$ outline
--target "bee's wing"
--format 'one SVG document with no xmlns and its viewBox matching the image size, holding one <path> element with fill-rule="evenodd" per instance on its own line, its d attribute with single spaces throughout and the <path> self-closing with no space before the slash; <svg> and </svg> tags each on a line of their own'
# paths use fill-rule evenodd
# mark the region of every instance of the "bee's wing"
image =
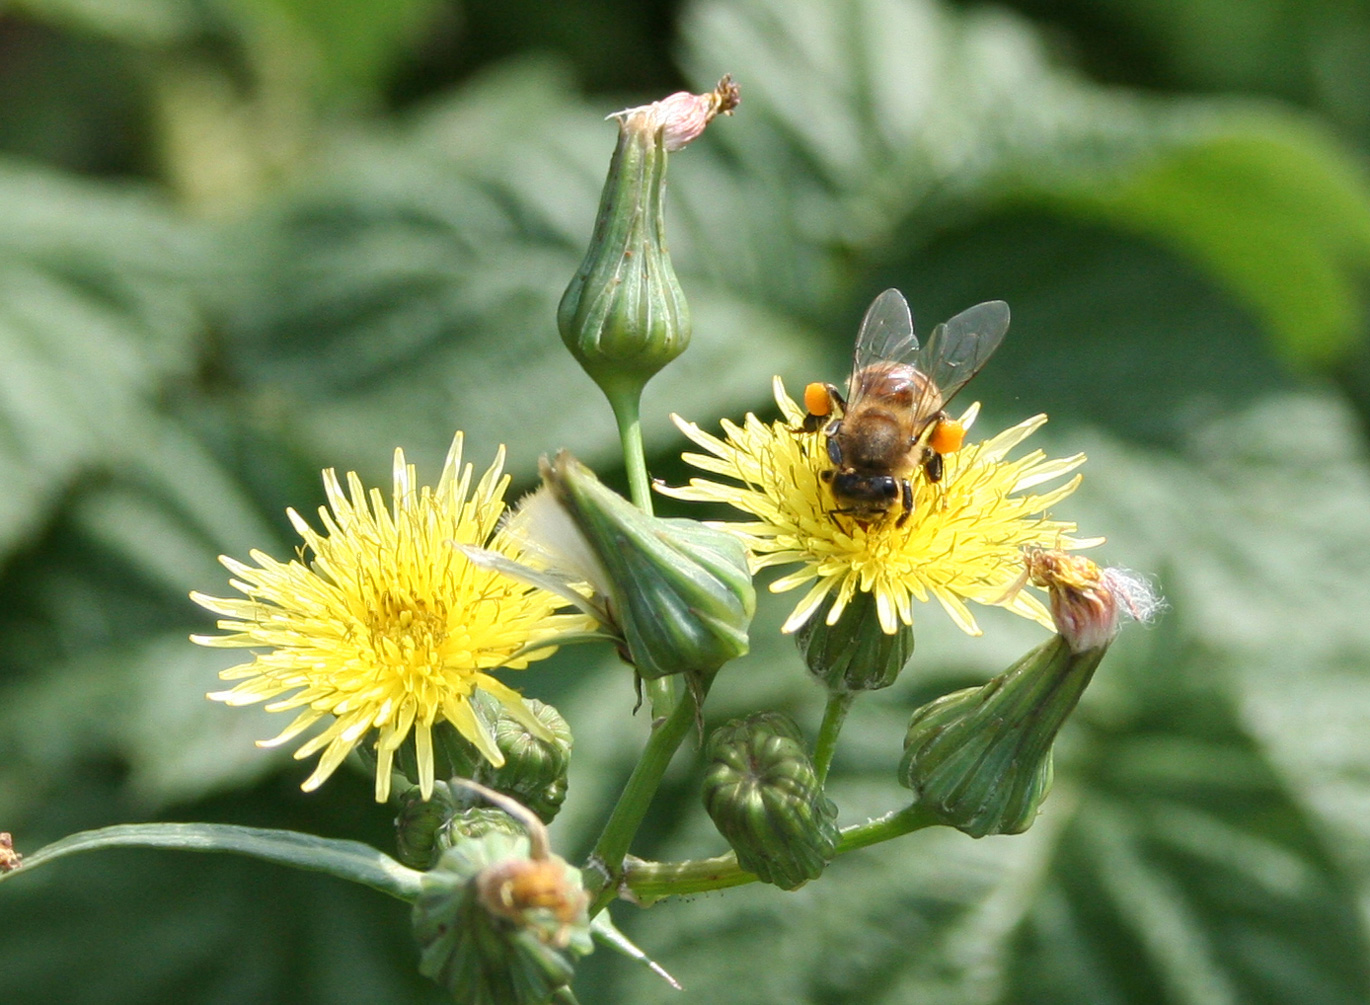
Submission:
<svg viewBox="0 0 1370 1005">
<path fill-rule="evenodd" d="M 883 362 L 912 363 L 919 352 L 919 343 L 914 331 L 912 315 L 906 300 L 898 290 L 892 288 L 886 290 L 876 297 L 865 314 L 856 340 L 852 372 L 854 377 L 871 364 Z M 858 389 L 854 386 L 850 389 L 853 400 L 858 396 Z"/>
<path fill-rule="evenodd" d="M 938 325 L 918 354 L 915 365 L 921 372 L 929 376 L 941 395 L 943 407 L 975 376 L 1001 343 L 1010 323 L 1010 312 L 1006 302 L 996 300 L 979 304 L 962 312 L 943 324 Z"/>
</svg>

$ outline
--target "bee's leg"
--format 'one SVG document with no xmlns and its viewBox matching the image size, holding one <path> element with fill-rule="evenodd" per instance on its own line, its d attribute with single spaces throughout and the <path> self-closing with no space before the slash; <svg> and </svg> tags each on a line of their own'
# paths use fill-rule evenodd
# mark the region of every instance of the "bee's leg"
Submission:
<svg viewBox="0 0 1370 1005">
<path fill-rule="evenodd" d="M 838 517 L 846 517 L 853 520 L 857 525 L 866 526 L 866 521 L 863 521 L 858 514 L 859 510 L 853 507 L 840 507 L 827 510 L 827 514 L 834 524 L 840 528 L 844 527 Z"/>
<path fill-rule="evenodd" d="M 903 512 L 897 520 L 896 525 L 897 528 L 903 527 L 913 512 L 914 506 L 911 482 L 909 479 L 900 479 Z"/>
<path fill-rule="evenodd" d="M 799 428 L 805 432 L 817 432 L 836 414 L 844 414 L 846 409 L 846 400 L 835 385 L 827 383 L 809 385 L 805 392 L 805 404 L 807 412 Z"/>
<path fill-rule="evenodd" d="M 943 455 L 934 451 L 930 451 L 929 455 L 924 463 L 924 472 L 930 483 L 937 483 L 941 481 L 944 473 L 944 466 Z"/>
</svg>

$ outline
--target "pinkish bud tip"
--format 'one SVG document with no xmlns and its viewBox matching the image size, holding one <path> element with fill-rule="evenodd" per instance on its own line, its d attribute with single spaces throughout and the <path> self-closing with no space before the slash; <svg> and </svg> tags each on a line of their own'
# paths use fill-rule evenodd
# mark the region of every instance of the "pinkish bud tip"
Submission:
<svg viewBox="0 0 1370 1005">
<path fill-rule="evenodd" d="M 663 147 L 668 152 L 678 151 L 697 138 L 714 118 L 721 114 L 731 114 L 740 102 L 740 90 L 729 74 L 725 75 L 712 92 L 704 94 L 677 92 L 652 104 L 625 109 L 608 117 L 618 119 L 623 129 L 634 128 L 654 131 L 661 130 Z"/>
<path fill-rule="evenodd" d="M 1117 634 L 1121 617 L 1128 616 L 1141 623 L 1151 622 L 1164 604 L 1150 583 L 1140 574 L 1119 568 L 1101 568 L 1090 559 L 1056 550 L 1037 549 L 1024 554 L 1028 581 L 1048 590 L 1052 617 L 1058 631 L 1074 652 L 1082 652 L 1108 645 Z"/>
</svg>

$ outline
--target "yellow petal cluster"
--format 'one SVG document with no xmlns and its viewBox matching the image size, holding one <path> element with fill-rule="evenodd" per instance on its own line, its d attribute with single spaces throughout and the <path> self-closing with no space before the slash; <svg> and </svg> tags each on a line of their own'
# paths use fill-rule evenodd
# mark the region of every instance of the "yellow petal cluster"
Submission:
<svg viewBox="0 0 1370 1005">
<path fill-rule="evenodd" d="M 1075 524 L 1048 518 L 1046 511 L 1076 490 L 1080 475 L 1041 494 L 1029 490 L 1067 475 L 1084 463 L 1084 455 L 1049 460 L 1040 449 L 1010 460 L 1008 454 L 1047 421 L 1042 414 L 946 456 L 944 477 L 934 485 L 919 473 L 913 478 L 914 512 L 901 528 L 892 517 L 864 524 L 838 513 L 823 473 L 832 468 L 823 434 L 798 431 L 805 413 L 776 378 L 774 391 L 783 419 L 767 424 L 749 413 L 741 426 L 725 420 L 721 439 L 676 416 L 680 430 L 708 454 L 686 453 L 686 462 L 729 481 L 692 478 L 687 486 L 661 490 L 683 500 L 726 503 L 755 517 L 755 522 L 718 523 L 743 537 L 756 567 L 796 566 L 770 585 L 774 593 L 805 587 L 806 592 L 782 628 L 789 633 L 800 627 L 832 596 L 827 622 L 834 625 L 857 590 L 873 594 L 880 623 L 887 634 L 913 622 L 913 602 L 935 598 L 964 632 L 981 634 L 967 602 L 1000 606 L 1052 628 L 1051 616 L 1036 595 L 1021 588 L 1024 548 L 1082 548 L 1101 542 L 1074 538 Z M 972 406 L 960 420 L 969 426 L 979 406 Z"/>
<path fill-rule="evenodd" d="M 434 787 L 433 728 L 445 720 L 496 765 L 504 762 L 491 730 L 470 699 L 483 690 L 536 734 L 546 732 L 517 692 L 491 675 L 492 669 L 518 669 L 553 652 L 551 645 L 525 654 L 524 649 L 586 624 L 582 616 L 555 613 L 565 603 L 556 595 L 472 563 L 456 545 L 470 544 L 521 557 L 520 547 L 497 530 L 509 477 L 502 474 L 503 450 L 472 488 L 473 466 L 461 464 L 462 436 L 457 433 L 436 487 L 418 486 L 415 468 L 396 450 L 389 506 L 379 489 L 366 490 L 355 472 L 346 475 L 346 491 L 332 468 L 322 473 L 328 506 L 319 508 L 320 533 L 293 510 L 287 512 L 308 553 L 284 564 L 257 550 L 249 553 L 254 566 L 221 556 L 243 598 L 218 598 L 192 593 L 194 601 L 223 617 L 217 625 L 226 635 L 192 637 L 201 646 L 261 648 L 253 660 L 221 672 L 221 678 L 240 682 L 208 697 L 237 707 L 272 699 L 268 711 L 299 710 L 293 721 L 264 747 L 287 743 L 325 718 L 333 721 L 294 752 L 297 759 L 323 752 L 304 789 L 318 788 L 367 734 L 376 732 L 376 799 L 388 798 L 394 753 L 413 734 L 422 793 L 426 799 Z"/>
</svg>

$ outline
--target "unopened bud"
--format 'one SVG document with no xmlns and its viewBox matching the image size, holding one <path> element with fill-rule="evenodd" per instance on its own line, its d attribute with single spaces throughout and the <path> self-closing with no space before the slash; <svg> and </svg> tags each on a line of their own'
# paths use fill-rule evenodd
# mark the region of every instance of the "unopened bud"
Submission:
<svg viewBox="0 0 1370 1005">
<path fill-rule="evenodd" d="M 545 728 L 550 739 L 534 734 L 524 722 L 503 714 L 497 721 L 494 729 L 496 744 L 505 757 L 505 764 L 497 769 L 486 761 L 479 765 L 475 779 L 493 790 L 509 795 L 534 812 L 545 823 L 550 823 L 566 798 L 568 772 L 573 741 L 569 727 L 556 708 L 535 699 L 524 699 L 532 714 Z"/>
<path fill-rule="evenodd" d="M 498 833 L 516 837 L 526 833 L 526 829 L 506 812 L 501 809 L 477 806 L 465 809 L 449 818 L 439 834 L 437 843 L 441 852 L 464 841 L 482 838 L 491 833 Z"/>
<path fill-rule="evenodd" d="M 444 781 L 438 781 L 429 799 L 423 799 L 417 785 L 399 796 L 399 810 L 395 821 L 397 836 L 397 856 L 402 863 L 412 868 L 424 870 L 433 868 L 447 849 L 462 842 L 494 832 L 515 836 L 527 834 L 525 827 L 503 810 L 482 805 L 471 805 L 472 800 L 479 798 L 463 787 L 456 788 Z"/>
<path fill-rule="evenodd" d="M 426 870 L 434 865 L 447 845 L 440 842 L 439 835 L 458 811 L 455 800 L 444 782 L 436 782 L 430 799 L 423 799 L 417 786 L 406 791 L 399 796 L 399 809 L 395 820 L 397 856 L 403 864 L 415 869 Z"/>
<path fill-rule="evenodd" d="M 820 875 L 835 853 L 837 807 L 826 798 L 796 724 L 781 713 L 764 712 L 731 722 L 713 731 L 706 749 L 709 762 L 702 791 L 706 810 L 737 855 L 739 865 L 763 881 L 791 890 Z"/>
<path fill-rule="evenodd" d="M 518 509 L 506 529 L 550 562 L 574 565 L 573 574 L 583 577 L 593 594 L 589 601 L 605 630 L 616 639 L 623 654 L 642 676 L 651 679 L 678 673 L 706 675 L 748 651 L 747 630 L 755 610 L 755 593 L 743 546 L 735 536 L 688 519 L 665 519 L 649 516 L 602 484 L 589 469 L 564 452 L 541 467 L 545 488 Z M 556 542 L 537 535 L 555 525 L 564 539 Z"/>
<path fill-rule="evenodd" d="M 586 898 L 579 872 L 555 854 L 531 855 L 529 838 L 491 832 L 480 838 L 461 841 L 444 852 L 437 866 L 424 875 L 413 913 L 415 935 L 421 947 L 420 972 L 447 988 L 456 1000 L 473 1005 L 542 1005 L 574 976 L 574 958 L 592 950 Z"/>
<path fill-rule="evenodd" d="M 810 672 L 827 686 L 830 693 L 839 694 L 882 689 L 893 684 L 914 653 L 914 636 L 912 626 L 900 624 L 894 634 L 887 634 L 880 624 L 874 594 L 859 591 L 853 595 L 835 624 L 829 625 L 826 618 L 835 598 L 831 593 L 819 609 L 795 632 L 796 641 Z"/>
<path fill-rule="evenodd" d="M 738 100 L 736 86 L 726 77 L 710 95 L 675 94 L 662 101 L 617 113 L 619 137 L 606 180 L 589 250 L 558 305 L 558 326 L 565 345 L 611 400 L 639 393 L 649 379 L 686 349 L 690 336 L 689 309 L 672 266 L 665 239 L 665 188 L 667 155 L 695 138 L 717 114 L 730 112 Z"/>
</svg>

